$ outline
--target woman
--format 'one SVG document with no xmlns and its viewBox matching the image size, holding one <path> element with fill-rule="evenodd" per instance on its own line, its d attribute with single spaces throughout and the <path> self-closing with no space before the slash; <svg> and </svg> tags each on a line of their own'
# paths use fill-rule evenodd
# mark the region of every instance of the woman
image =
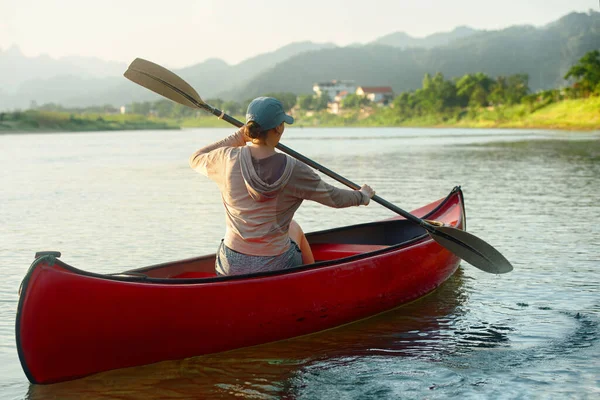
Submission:
<svg viewBox="0 0 600 400">
<path fill-rule="evenodd" d="M 315 262 L 311 250 L 302 230 L 292 218 L 304 199 L 316 201 L 327 206 L 338 208 L 368 204 L 375 193 L 368 185 L 363 185 L 360 190 L 347 190 L 335 188 L 323 181 L 311 168 L 291 157 L 275 151 L 287 124 L 292 124 L 295 120 L 284 112 L 282 102 L 270 97 L 260 97 L 253 100 L 247 108 L 246 125 L 229 137 L 200 149 L 191 156 L 189 162 L 191 167 L 216 182 L 220 190 L 226 213 L 226 233 L 217 253 L 216 268 L 217 275 L 233 275 L 278 270 Z"/>
</svg>

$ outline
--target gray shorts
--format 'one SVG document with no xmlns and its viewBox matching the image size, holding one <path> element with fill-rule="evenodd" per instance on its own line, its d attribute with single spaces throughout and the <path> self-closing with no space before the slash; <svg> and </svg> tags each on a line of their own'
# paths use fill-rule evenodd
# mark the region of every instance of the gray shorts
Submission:
<svg viewBox="0 0 600 400">
<path fill-rule="evenodd" d="M 290 239 L 291 244 L 287 251 L 277 256 L 256 256 L 243 254 L 235 251 L 227 247 L 222 240 L 217 253 L 215 268 L 218 276 L 247 274 L 280 270 L 302 265 L 302 256 L 300 248 L 294 241 Z"/>
</svg>

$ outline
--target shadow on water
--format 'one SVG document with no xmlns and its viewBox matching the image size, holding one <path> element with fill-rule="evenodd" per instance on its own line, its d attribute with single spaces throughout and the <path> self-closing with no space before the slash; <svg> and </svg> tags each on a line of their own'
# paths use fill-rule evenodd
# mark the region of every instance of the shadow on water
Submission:
<svg viewBox="0 0 600 400">
<path fill-rule="evenodd" d="M 446 343 L 450 334 L 448 330 L 453 320 L 464 314 L 463 307 L 468 297 L 463 288 L 463 272 L 460 268 L 455 275 L 437 290 L 424 298 L 375 317 L 338 328 L 302 337 L 228 352 L 105 372 L 77 380 L 50 385 L 30 385 L 27 399 L 132 398 L 208 398 L 237 396 L 251 398 L 288 398 L 293 391 L 294 377 L 304 369 L 328 361 L 337 362 L 380 356 L 421 358 L 429 361 L 439 359 L 449 348 Z M 490 338 L 478 338 L 483 342 Z"/>
</svg>

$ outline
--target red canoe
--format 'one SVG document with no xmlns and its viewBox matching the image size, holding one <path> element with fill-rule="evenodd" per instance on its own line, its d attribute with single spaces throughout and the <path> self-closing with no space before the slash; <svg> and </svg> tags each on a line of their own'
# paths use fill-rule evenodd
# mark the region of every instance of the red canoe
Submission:
<svg viewBox="0 0 600 400">
<path fill-rule="evenodd" d="M 460 259 L 438 244 L 417 224 L 398 218 L 311 233 L 307 235 L 317 263 L 289 270 L 241 276 L 214 277 L 215 254 L 201 257 L 156 265 L 115 274 L 98 274 L 79 270 L 59 260 L 57 252 L 40 252 L 22 282 L 16 322 L 16 340 L 19 357 L 25 373 L 32 383 L 45 384 L 69 380 L 103 371 L 218 352 L 275 341 L 320 331 L 378 314 L 428 294 L 449 278 L 457 270 Z M 466 225 L 462 190 L 458 186 L 447 197 L 411 212 L 415 215 L 460 229 Z"/>
</svg>

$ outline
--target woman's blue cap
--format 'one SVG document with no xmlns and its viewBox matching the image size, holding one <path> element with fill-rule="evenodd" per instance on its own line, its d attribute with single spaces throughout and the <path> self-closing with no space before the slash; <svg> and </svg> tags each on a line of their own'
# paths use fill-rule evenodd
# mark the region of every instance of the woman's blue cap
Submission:
<svg viewBox="0 0 600 400">
<path fill-rule="evenodd" d="M 288 124 L 293 124 L 294 120 L 292 116 L 286 114 L 284 110 L 283 105 L 279 100 L 271 97 L 258 97 L 251 102 L 248 107 L 246 117 L 246 122 L 254 121 L 259 124 L 262 130 L 266 131 L 279 126 L 282 122 L 286 122 Z"/>
</svg>

